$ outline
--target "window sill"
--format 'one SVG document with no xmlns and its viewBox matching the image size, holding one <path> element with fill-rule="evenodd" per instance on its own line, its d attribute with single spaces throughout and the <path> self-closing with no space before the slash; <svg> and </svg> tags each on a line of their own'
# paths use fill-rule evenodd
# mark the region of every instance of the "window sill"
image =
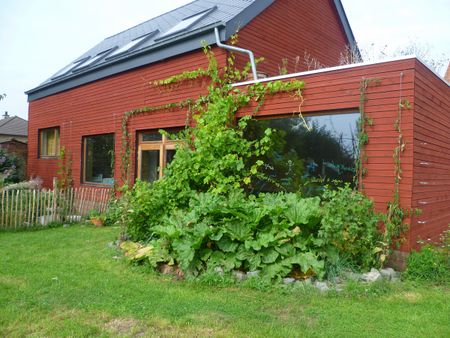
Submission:
<svg viewBox="0 0 450 338">
<path fill-rule="evenodd" d="M 112 189 L 114 185 L 115 184 L 107 184 L 91 182 L 82 182 L 81 185 L 81 187 L 88 187 L 105 188 Z"/>
<path fill-rule="evenodd" d="M 39 157 L 38 158 L 38 159 L 43 160 L 57 160 L 58 158 L 58 156 L 41 156 Z"/>
</svg>

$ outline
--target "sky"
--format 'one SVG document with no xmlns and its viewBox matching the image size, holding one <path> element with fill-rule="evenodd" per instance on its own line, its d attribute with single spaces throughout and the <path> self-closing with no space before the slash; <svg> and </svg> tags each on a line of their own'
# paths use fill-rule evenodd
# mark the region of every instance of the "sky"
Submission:
<svg viewBox="0 0 450 338">
<path fill-rule="evenodd" d="M 6 93 L 6 98 L 0 101 L 0 116 L 6 111 L 11 115 L 16 115 L 26 119 L 28 109 L 27 98 L 24 92 L 37 86 L 67 64 L 107 37 L 187 3 L 191 0 L 40 0 L 1 0 L 0 15 L 0 94 Z M 450 0 L 342 0 L 346 12 L 355 37 L 359 45 L 375 58 L 380 55 L 380 50 L 390 54 L 414 41 L 432 58 L 450 60 Z"/>
</svg>

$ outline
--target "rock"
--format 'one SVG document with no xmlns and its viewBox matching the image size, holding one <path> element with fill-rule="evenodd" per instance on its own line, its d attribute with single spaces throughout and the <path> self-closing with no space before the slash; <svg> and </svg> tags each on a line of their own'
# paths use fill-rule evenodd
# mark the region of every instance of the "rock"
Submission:
<svg viewBox="0 0 450 338">
<path fill-rule="evenodd" d="M 383 278 L 379 271 L 376 269 L 372 268 L 369 273 L 364 273 L 362 276 L 362 280 L 369 283 L 374 282 Z"/>
<path fill-rule="evenodd" d="M 232 274 L 237 281 L 244 281 L 246 278 L 247 277 L 245 273 L 241 271 L 237 270 L 233 270 L 232 273 Z"/>
<path fill-rule="evenodd" d="M 160 266 L 160 272 L 163 274 L 173 274 L 175 271 L 175 267 L 171 265 L 165 264 L 164 264 Z"/>
<path fill-rule="evenodd" d="M 360 274 L 350 271 L 346 272 L 345 272 L 344 276 L 346 280 L 358 281 L 362 280 L 362 274 Z"/>
<path fill-rule="evenodd" d="M 254 271 L 250 271 L 246 273 L 246 275 L 248 278 L 255 277 L 259 276 L 260 272 L 260 270 L 256 270 Z"/>
<path fill-rule="evenodd" d="M 386 280 L 391 280 L 396 277 L 396 273 L 394 269 L 390 268 L 385 268 L 387 269 L 382 269 L 379 271 L 383 278 L 388 279 Z"/>
<path fill-rule="evenodd" d="M 67 228 L 70 227 L 70 224 L 65 224 L 64 223 L 63 228 Z"/>
<path fill-rule="evenodd" d="M 329 281 L 332 282 L 334 284 L 340 284 L 342 283 L 342 279 L 339 277 L 334 277 Z"/>
<path fill-rule="evenodd" d="M 109 242 L 107 246 L 110 248 L 115 248 L 116 247 L 115 242 Z"/>
<path fill-rule="evenodd" d="M 223 276 L 224 272 L 223 268 L 219 266 L 217 267 L 215 267 L 214 270 L 215 273 L 221 276 Z"/>
<path fill-rule="evenodd" d="M 119 260 L 121 258 L 118 256 L 113 256 L 112 258 L 116 260 Z"/>
<path fill-rule="evenodd" d="M 315 284 L 314 284 L 317 289 L 322 292 L 325 292 L 329 290 L 329 288 L 326 282 L 322 282 L 316 281 Z"/>
<path fill-rule="evenodd" d="M 295 282 L 295 279 L 293 278 L 283 278 L 283 284 L 290 284 Z"/>
<path fill-rule="evenodd" d="M 184 279 L 184 275 L 185 276 L 183 271 L 177 266 L 174 272 L 175 276 L 178 280 L 180 280 Z"/>
</svg>

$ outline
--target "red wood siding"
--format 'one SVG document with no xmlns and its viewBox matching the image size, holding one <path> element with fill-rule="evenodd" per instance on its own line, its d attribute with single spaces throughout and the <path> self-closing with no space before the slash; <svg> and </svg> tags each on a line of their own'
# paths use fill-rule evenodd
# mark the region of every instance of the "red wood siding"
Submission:
<svg viewBox="0 0 450 338">
<path fill-rule="evenodd" d="M 402 156 L 402 179 L 400 185 L 400 196 L 402 208 L 411 209 L 413 173 L 413 125 L 414 93 L 414 59 L 402 61 L 378 64 L 326 72 L 302 76 L 301 80 L 305 81 L 306 86 L 303 92 L 304 102 L 301 110 L 305 116 L 312 113 L 328 111 L 359 111 L 360 83 L 362 79 L 375 78 L 380 80 L 379 85 L 371 85 L 367 91 L 367 101 L 365 105 L 365 111 L 369 117 L 373 119 L 374 125 L 368 128 L 369 142 L 366 148 L 366 153 L 369 159 L 364 165 L 368 171 L 363 181 L 364 191 L 375 203 L 376 209 L 382 212 L 386 211 L 387 203 L 393 199 L 394 179 L 394 170 L 393 153 L 397 143 L 398 134 L 394 126 L 397 118 L 399 99 L 408 99 L 411 103 L 412 109 L 403 111 L 401 126 L 406 144 L 406 148 Z M 268 99 L 258 115 L 263 116 L 274 116 L 282 114 L 291 114 L 299 111 L 299 102 L 294 102 L 291 95 L 285 94 Z M 409 250 L 409 243 L 405 243 L 403 250 Z"/>
<path fill-rule="evenodd" d="M 110 133 L 115 133 L 115 175 L 117 179 L 120 175 L 121 121 L 124 112 L 145 106 L 155 106 L 178 101 L 184 98 L 197 97 L 205 88 L 198 84 L 186 86 L 182 90 L 168 91 L 162 91 L 148 84 L 152 81 L 168 77 L 185 71 L 207 66 L 207 60 L 202 51 L 198 51 L 167 60 L 131 71 L 116 75 L 60 93 L 30 102 L 29 109 L 29 134 L 28 175 L 42 177 L 45 186 L 50 186 L 57 170 L 57 159 L 38 159 L 38 129 L 60 126 L 60 144 L 65 147 L 72 156 L 73 164 L 73 176 L 76 187 L 81 184 L 81 145 L 83 136 Z M 184 125 L 186 121 L 186 111 L 160 111 L 133 118 L 129 121 L 133 145 L 135 141 L 135 130 L 165 128 Z M 220 65 L 225 65 L 225 52 L 221 50 L 215 50 Z"/>
<path fill-rule="evenodd" d="M 252 50 L 256 57 L 264 57 L 265 61 L 258 66 L 258 70 L 265 72 L 272 76 L 279 75 L 279 67 L 284 57 L 289 60 L 288 69 L 290 73 L 307 70 L 303 62 L 305 51 L 325 66 L 334 66 L 338 64 L 340 54 L 345 48 L 348 42 L 332 0 L 277 0 L 240 31 L 239 36 L 238 46 Z M 242 67 L 249 59 L 245 56 L 238 55 L 238 65 Z M 294 68 L 294 60 L 299 55 L 301 64 Z"/>
<path fill-rule="evenodd" d="M 413 195 L 412 206 L 422 210 L 422 215 L 414 217 L 411 226 L 410 247 L 417 247 L 417 237 L 425 240 L 429 238 L 435 241 L 443 231 L 447 230 L 450 223 L 450 133 L 448 129 L 450 125 L 450 87 L 418 61 L 415 65 L 416 76 L 414 89 L 415 93 L 414 130 L 414 158 Z"/>
<path fill-rule="evenodd" d="M 397 144 L 398 135 L 394 125 L 397 118 L 399 100 L 409 100 L 412 108 L 403 110 L 401 126 L 406 147 L 402 155 L 402 178 L 400 186 L 400 199 L 403 208 L 420 207 L 424 214 L 413 219 L 408 242 L 401 248 L 406 251 L 415 246 L 418 237 L 435 239 L 450 222 L 450 149 L 449 134 L 446 129 L 450 122 L 449 87 L 414 59 L 317 72 L 303 75 L 300 79 L 305 81 L 306 87 L 303 93 L 304 103 L 300 110 L 305 114 L 329 111 L 358 111 L 360 99 L 360 84 L 363 79 L 376 78 L 380 80 L 379 85 L 371 84 L 366 93 L 365 111 L 375 124 L 368 128 L 369 140 L 366 150 L 368 161 L 365 166 L 369 172 L 363 181 L 365 193 L 374 200 L 377 210 L 385 211 L 388 202 L 393 199 L 394 179 L 394 164 L 392 155 Z M 76 186 L 80 186 L 81 144 L 83 136 L 115 132 L 116 180 L 120 176 L 121 120 L 124 112 L 147 105 L 154 106 L 177 101 L 189 97 L 195 98 L 205 89 L 204 84 L 192 83 L 174 90 L 161 92 L 149 85 L 150 81 L 167 77 L 185 70 L 206 66 L 207 61 L 203 54 L 199 51 L 120 74 L 32 102 L 29 109 L 29 175 L 42 177 L 46 185 L 50 185 L 56 172 L 56 160 L 37 159 L 38 129 L 60 126 L 61 142 L 73 156 L 73 175 Z M 159 111 L 132 118 L 129 128 L 134 146 L 136 131 L 183 126 L 186 121 L 186 111 Z M 293 100 L 292 95 L 282 94 L 267 99 L 258 116 L 279 116 L 299 112 L 299 102 Z M 226 54 L 223 50 L 215 50 L 220 65 L 225 65 Z"/>
</svg>

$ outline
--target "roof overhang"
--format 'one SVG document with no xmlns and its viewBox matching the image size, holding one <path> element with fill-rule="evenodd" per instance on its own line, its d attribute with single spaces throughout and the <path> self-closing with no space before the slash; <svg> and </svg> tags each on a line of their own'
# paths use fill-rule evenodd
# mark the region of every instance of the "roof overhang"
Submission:
<svg viewBox="0 0 450 338">
<path fill-rule="evenodd" d="M 334 0 L 334 4 L 336 8 L 339 17 L 345 33 L 349 44 L 349 47 L 356 51 L 360 56 L 360 52 L 348 19 L 343 6 L 341 0 Z"/>
</svg>

